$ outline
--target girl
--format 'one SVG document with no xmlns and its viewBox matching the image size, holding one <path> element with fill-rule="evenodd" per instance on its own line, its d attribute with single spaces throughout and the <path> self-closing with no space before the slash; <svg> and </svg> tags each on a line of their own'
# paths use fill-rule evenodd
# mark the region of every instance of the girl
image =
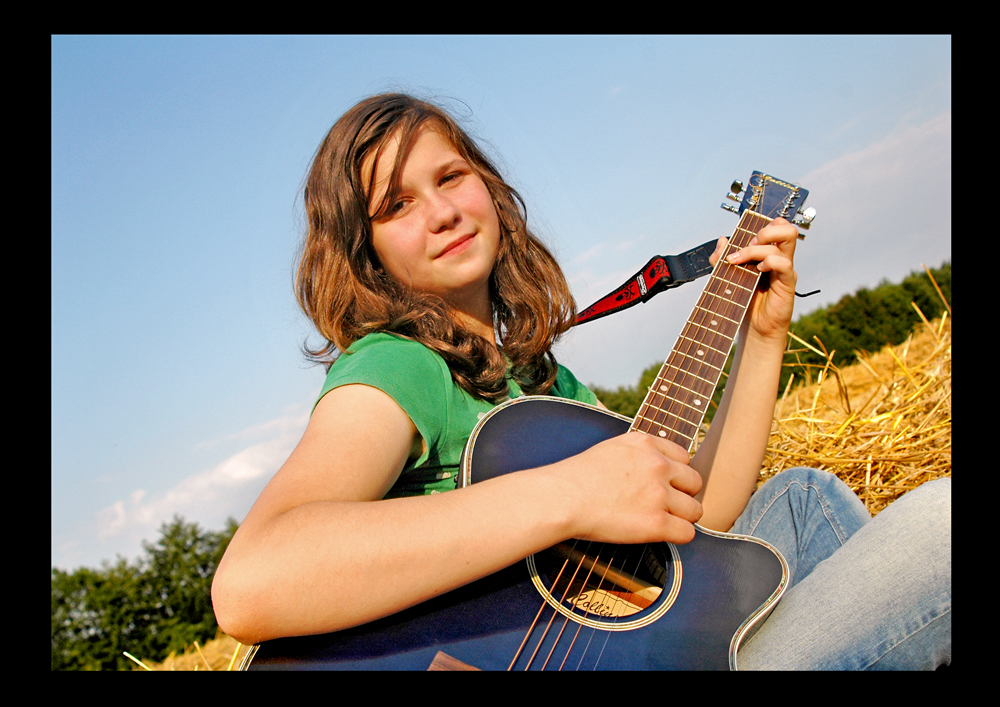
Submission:
<svg viewBox="0 0 1000 707">
<path fill-rule="evenodd" d="M 576 310 L 563 275 L 550 254 L 530 232 L 520 198 L 466 134 L 439 108 L 408 96 L 391 94 L 363 100 L 336 123 L 318 150 L 304 191 L 309 228 L 297 278 L 298 299 L 327 343 L 312 355 L 333 363 L 302 440 L 260 496 L 233 539 L 213 581 L 213 600 L 221 629 L 246 645 L 282 636 L 325 633 L 369 622 L 444 593 L 569 538 L 628 543 L 691 541 L 695 524 L 728 531 L 739 519 L 756 527 L 772 525 L 795 537 L 818 516 L 781 518 L 771 509 L 803 488 L 809 511 L 844 492 L 819 472 L 810 472 L 761 497 L 764 509 L 749 505 L 765 449 L 794 296 L 796 228 L 779 218 L 759 232 L 755 243 L 729 256 L 733 263 L 757 262 L 768 286 L 755 296 L 742 331 L 725 395 L 707 437 L 693 458 L 674 443 L 646 434 L 624 434 L 559 463 L 514 473 L 454 491 L 462 447 L 481 414 L 510 396 L 547 393 L 599 405 L 593 394 L 553 358 L 551 346 L 572 324 Z M 798 548 L 778 547 L 795 555 L 793 581 L 798 581 L 865 521 L 861 518 L 820 550 L 808 547 L 808 571 L 800 570 Z M 816 496 L 817 477 L 830 488 Z"/>
</svg>

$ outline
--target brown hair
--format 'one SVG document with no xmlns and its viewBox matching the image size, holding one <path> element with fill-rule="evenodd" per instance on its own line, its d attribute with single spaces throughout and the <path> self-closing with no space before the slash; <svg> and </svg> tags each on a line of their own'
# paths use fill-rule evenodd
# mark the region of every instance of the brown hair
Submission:
<svg viewBox="0 0 1000 707">
<path fill-rule="evenodd" d="M 475 397 L 498 403 L 508 394 L 506 376 L 509 359 L 511 373 L 526 394 L 547 394 L 555 380 L 556 368 L 551 346 L 575 321 L 575 304 L 556 260 L 527 227 L 524 202 L 462 128 L 440 107 L 404 94 L 384 94 L 365 99 L 349 110 L 330 130 L 315 154 L 304 192 L 307 230 L 296 277 L 296 297 L 327 343 L 316 349 L 304 348 L 309 357 L 329 365 L 354 342 L 373 331 L 393 333 L 421 342 L 444 357 L 455 382 Z M 403 162 L 422 125 L 430 121 L 483 179 L 493 199 L 500 225 L 500 245 L 489 285 L 494 324 L 503 351 L 461 325 L 444 299 L 414 290 L 382 271 L 372 244 L 371 220 L 379 218 L 397 197 Z M 368 184 L 363 183 L 361 164 L 372 153 L 375 165 L 385 145 L 397 135 L 400 141 L 387 192 L 373 210 L 369 195 L 374 193 L 375 168 L 371 169 Z"/>
</svg>

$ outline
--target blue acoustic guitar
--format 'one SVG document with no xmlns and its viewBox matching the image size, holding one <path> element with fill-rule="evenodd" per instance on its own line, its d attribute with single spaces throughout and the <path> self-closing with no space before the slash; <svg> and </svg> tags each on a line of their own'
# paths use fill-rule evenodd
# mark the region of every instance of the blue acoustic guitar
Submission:
<svg viewBox="0 0 1000 707">
<path fill-rule="evenodd" d="M 776 549 L 759 539 L 696 528 L 695 540 L 681 546 L 665 543 L 637 546 L 568 541 L 450 593 L 366 625 L 329 634 L 272 640 L 252 647 L 241 668 L 252 670 L 466 670 L 534 670 L 737 669 L 738 648 L 760 626 L 787 588 L 788 565 Z M 608 438 L 628 432 L 655 434 L 691 449 L 760 276 L 753 263 L 735 266 L 725 262 L 725 253 L 715 267 L 687 323 L 634 420 L 585 404 L 547 396 L 521 396 L 498 406 L 480 421 L 468 440 L 462 463 L 462 485 L 566 459 Z M 739 203 L 727 206 L 741 217 L 728 247 L 742 249 L 771 219 L 781 216 L 807 228 L 813 211 L 800 212 L 808 191 L 754 171 L 747 190 L 737 181 L 728 197 Z"/>
</svg>

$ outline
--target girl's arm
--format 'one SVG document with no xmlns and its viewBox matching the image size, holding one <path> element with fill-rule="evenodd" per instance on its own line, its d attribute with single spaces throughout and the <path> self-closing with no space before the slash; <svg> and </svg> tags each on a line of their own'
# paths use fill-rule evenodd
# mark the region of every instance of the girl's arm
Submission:
<svg viewBox="0 0 1000 707">
<path fill-rule="evenodd" d="M 705 528 L 727 531 L 745 507 L 756 486 L 770 433 L 787 333 L 791 320 L 796 279 L 793 262 L 798 230 L 784 219 L 777 219 L 759 232 L 752 244 L 737 253 L 730 261 L 738 264 L 759 261 L 758 268 L 767 274 L 768 288 L 755 294 L 740 334 L 724 395 L 707 434 L 691 463 L 702 475 L 705 484 L 699 497 L 703 504 L 704 514 L 700 522 Z"/>
<path fill-rule="evenodd" d="M 347 385 L 329 392 L 318 404 L 298 447 L 268 484 L 235 535 L 216 573 L 212 590 L 215 613 L 223 630 L 246 645 L 277 637 L 328 632 L 371 621 L 453 589 L 571 537 L 626 543 L 654 541 L 690 541 L 702 507 L 693 497 L 700 490 L 701 476 L 687 465 L 687 455 L 678 445 L 646 435 L 623 435 L 557 464 L 507 475 L 444 494 L 382 500 L 420 440 L 412 421 L 387 394 L 366 385 Z"/>
</svg>

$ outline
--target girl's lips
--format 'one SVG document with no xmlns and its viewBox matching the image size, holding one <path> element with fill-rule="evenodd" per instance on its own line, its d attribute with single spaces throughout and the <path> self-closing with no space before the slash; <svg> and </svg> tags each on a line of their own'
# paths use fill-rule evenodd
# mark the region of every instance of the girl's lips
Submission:
<svg viewBox="0 0 1000 707">
<path fill-rule="evenodd" d="M 443 257 L 448 255 L 460 253 L 469 247 L 473 238 L 475 237 L 475 234 L 470 234 L 458 238 L 453 241 L 435 257 L 435 259 Z"/>
</svg>

